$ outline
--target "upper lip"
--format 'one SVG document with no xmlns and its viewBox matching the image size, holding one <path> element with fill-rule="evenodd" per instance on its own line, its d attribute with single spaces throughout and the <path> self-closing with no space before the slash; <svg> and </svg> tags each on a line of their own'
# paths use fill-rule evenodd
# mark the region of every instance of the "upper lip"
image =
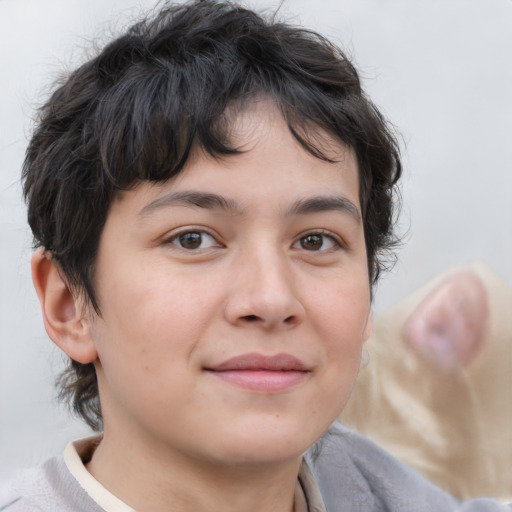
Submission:
<svg viewBox="0 0 512 512">
<path fill-rule="evenodd" d="M 309 368 L 299 359 L 289 354 L 281 353 L 269 356 L 256 353 L 249 353 L 231 358 L 217 365 L 205 369 L 212 371 L 264 371 L 309 371 Z"/>
</svg>

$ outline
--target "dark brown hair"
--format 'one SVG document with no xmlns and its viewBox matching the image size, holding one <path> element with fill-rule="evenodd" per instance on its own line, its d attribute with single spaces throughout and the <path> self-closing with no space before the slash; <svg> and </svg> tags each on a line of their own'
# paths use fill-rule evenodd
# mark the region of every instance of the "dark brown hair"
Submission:
<svg viewBox="0 0 512 512">
<path fill-rule="evenodd" d="M 228 105 L 243 105 L 256 95 L 268 97 L 279 108 L 293 135 L 307 151 L 324 160 L 330 160 L 307 134 L 309 128 L 319 127 L 354 149 L 360 173 L 360 196 L 370 277 L 373 285 L 388 260 L 386 254 L 395 242 L 393 228 L 396 185 L 402 171 L 397 143 L 385 120 L 363 91 L 356 70 L 341 50 L 316 33 L 268 19 L 233 3 L 204 0 L 178 5 L 167 5 L 156 14 L 137 23 L 65 79 L 42 108 L 27 151 L 23 169 L 24 191 L 36 247 L 41 246 L 58 262 L 74 293 L 82 293 L 97 314 L 101 313 L 93 285 L 95 262 L 100 238 L 112 198 L 118 190 L 128 189 L 142 181 L 165 182 L 181 171 L 195 145 L 214 155 L 230 155 L 239 152 L 230 143 L 224 114 Z M 101 412 L 94 366 L 71 361 L 69 370 L 60 380 L 62 395 L 70 399 L 74 409 L 94 429 L 101 428 Z"/>
</svg>

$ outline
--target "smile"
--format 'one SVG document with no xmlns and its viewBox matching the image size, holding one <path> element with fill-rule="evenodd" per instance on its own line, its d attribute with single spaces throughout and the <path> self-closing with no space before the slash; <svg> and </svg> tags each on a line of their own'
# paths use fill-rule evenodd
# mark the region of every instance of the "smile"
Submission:
<svg viewBox="0 0 512 512">
<path fill-rule="evenodd" d="M 268 356 L 254 353 L 240 356 L 230 359 L 216 366 L 204 369 L 214 376 L 228 383 L 253 391 L 268 393 L 276 393 L 288 390 L 300 383 L 310 375 L 310 370 L 298 359 L 288 354 L 278 354 L 274 356 Z"/>
</svg>

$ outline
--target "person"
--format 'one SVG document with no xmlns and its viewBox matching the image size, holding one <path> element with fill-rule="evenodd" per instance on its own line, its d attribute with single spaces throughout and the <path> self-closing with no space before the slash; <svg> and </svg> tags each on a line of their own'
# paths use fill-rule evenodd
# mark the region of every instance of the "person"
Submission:
<svg viewBox="0 0 512 512">
<path fill-rule="evenodd" d="M 64 454 L 18 476 L 2 493 L 2 511 L 22 511 L 242 510 L 289 511 L 390 510 L 397 511 L 505 510 L 500 504 L 484 498 L 461 504 L 361 436 L 334 422 L 348 400 L 359 370 L 363 344 L 372 330 L 371 292 L 395 239 L 393 224 L 401 166 L 398 145 L 386 121 L 362 90 L 357 72 L 342 52 L 318 34 L 265 18 L 235 4 L 206 0 L 163 7 L 158 13 L 139 22 L 71 74 L 43 106 L 27 151 L 23 174 L 29 221 L 37 248 L 32 259 L 33 278 L 48 335 L 70 358 L 70 367 L 60 381 L 62 393 L 98 435 L 69 444 Z"/>
</svg>

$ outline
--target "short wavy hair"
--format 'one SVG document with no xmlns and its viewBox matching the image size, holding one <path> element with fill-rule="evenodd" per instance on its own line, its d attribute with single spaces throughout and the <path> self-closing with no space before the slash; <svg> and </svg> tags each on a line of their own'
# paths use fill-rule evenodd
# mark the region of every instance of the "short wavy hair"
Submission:
<svg viewBox="0 0 512 512">
<path fill-rule="evenodd" d="M 392 129 L 363 91 L 356 69 L 340 49 L 315 32 L 280 22 L 229 2 L 202 0 L 177 5 L 165 4 L 161 10 L 139 21 L 64 79 L 40 110 L 23 166 L 24 193 L 35 247 L 42 247 L 60 266 L 73 292 L 82 294 L 97 314 L 102 314 L 92 285 L 100 238 L 112 199 L 119 190 L 129 189 L 142 181 L 165 182 L 182 170 L 194 147 L 200 147 L 212 155 L 231 155 L 240 152 L 229 141 L 229 119 L 224 115 L 229 105 L 242 106 L 256 96 L 269 98 L 279 109 L 291 132 L 304 149 L 320 159 L 330 160 L 308 134 L 308 128 L 320 128 L 353 149 L 357 158 L 360 180 L 360 197 L 370 278 L 373 285 L 389 260 L 390 250 L 397 240 L 394 231 L 398 181 L 401 173 L 399 148 Z M 68 398 L 74 410 L 96 431 L 103 425 L 94 365 L 70 361 L 70 365 L 59 381 L 61 397 Z"/>
</svg>

